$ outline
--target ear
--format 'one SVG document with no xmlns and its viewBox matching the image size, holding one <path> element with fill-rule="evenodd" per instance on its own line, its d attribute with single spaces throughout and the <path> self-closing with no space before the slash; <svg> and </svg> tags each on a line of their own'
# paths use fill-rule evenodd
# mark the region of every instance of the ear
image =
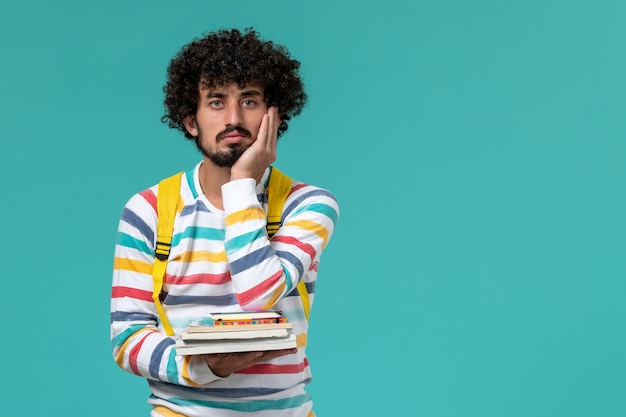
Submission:
<svg viewBox="0 0 626 417">
<path fill-rule="evenodd" d="M 194 115 L 190 115 L 188 116 L 187 116 L 183 119 L 183 123 L 186 129 L 192 136 L 197 137 L 198 135 L 198 131 Z"/>
</svg>

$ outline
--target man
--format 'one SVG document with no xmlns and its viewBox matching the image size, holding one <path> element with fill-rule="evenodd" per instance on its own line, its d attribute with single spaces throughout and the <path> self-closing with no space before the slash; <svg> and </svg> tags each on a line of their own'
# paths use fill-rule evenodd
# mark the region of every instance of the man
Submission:
<svg viewBox="0 0 626 417">
<path fill-rule="evenodd" d="M 302 279 L 306 283 L 311 304 L 321 252 L 331 238 L 338 215 L 337 201 L 328 191 L 295 180 L 282 210 L 283 224 L 271 240 L 266 233 L 267 183 L 276 155 L 277 138 L 287 130 L 289 120 L 301 112 L 307 97 L 298 73 L 299 62 L 292 59 L 284 47 L 260 40 L 257 33 L 250 29 L 243 32 L 236 30 L 214 32 L 184 47 L 171 61 L 164 90 L 166 111 L 163 121 L 193 140 L 203 155 L 202 161 L 183 174 L 179 193 L 184 208 L 175 217 L 172 245 L 160 299 L 175 336 L 166 335 L 152 298 L 157 218 L 157 185 L 133 196 L 124 208 L 119 226 L 115 256 L 111 308 L 111 334 L 114 358 L 122 369 L 147 379 L 151 390 L 152 416 L 258 416 L 313 416 L 312 401 L 305 389 L 311 378 L 305 347 L 308 325 L 302 300 L 295 288 Z M 267 310 L 280 310 L 291 322 L 300 342 L 297 349 L 229 354 L 177 356 L 174 341 L 188 325 L 215 312 Z"/>
</svg>

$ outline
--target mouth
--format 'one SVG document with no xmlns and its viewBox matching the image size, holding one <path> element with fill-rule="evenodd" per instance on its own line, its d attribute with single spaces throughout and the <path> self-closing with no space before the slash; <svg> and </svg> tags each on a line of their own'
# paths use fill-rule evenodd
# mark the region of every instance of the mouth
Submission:
<svg viewBox="0 0 626 417">
<path fill-rule="evenodd" d="M 234 129 L 225 131 L 218 135 L 217 140 L 219 142 L 223 141 L 227 143 L 236 143 L 240 142 L 246 138 L 252 137 L 248 132 L 241 128 L 232 128 Z"/>
<path fill-rule="evenodd" d="M 223 142 L 227 144 L 232 144 L 239 143 L 244 140 L 247 136 L 237 133 L 232 133 L 234 134 L 229 134 L 225 136 L 221 139 L 221 142 Z"/>
<path fill-rule="evenodd" d="M 228 134 L 223 137 L 225 138 L 235 138 L 246 137 L 246 136 L 240 133 L 234 132 L 235 133 Z"/>
</svg>

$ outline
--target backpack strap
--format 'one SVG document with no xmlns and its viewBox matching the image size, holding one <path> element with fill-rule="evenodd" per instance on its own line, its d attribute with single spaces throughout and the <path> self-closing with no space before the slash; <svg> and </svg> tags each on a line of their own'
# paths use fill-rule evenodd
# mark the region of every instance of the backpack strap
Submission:
<svg viewBox="0 0 626 417">
<path fill-rule="evenodd" d="M 175 218 L 177 213 L 182 207 L 180 200 L 180 190 L 181 178 L 184 172 L 180 172 L 161 181 L 158 186 L 157 207 L 157 238 L 154 264 L 152 274 L 154 286 L 152 297 L 165 332 L 170 336 L 174 335 L 173 329 L 166 315 L 160 299 L 164 281 L 165 272 L 170 251 Z M 292 185 L 292 179 L 274 167 L 271 167 L 268 189 L 267 233 L 270 238 L 276 233 L 282 224 L 281 220 L 283 207 Z M 303 305 L 305 317 L 308 321 L 310 310 L 308 292 L 304 280 L 301 280 L 297 287 Z"/>
<path fill-rule="evenodd" d="M 166 315 L 160 299 L 163 286 L 166 267 L 170 251 L 175 218 L 178 210 L 180 197 L 180 185 L 183 172 L 181 172 L 161 181 L 158 186 L 157 209 L 157 216 L 158 220 L 157 231 L 157 239 L 155 251 L 155 259 L 152 273 L 154 286 L 152 297 L 166 334 L 170 336 L 174 335 L 173 329 Z"/>
<path fill-rule="evenodd" d="M 270 238 L 276 233 L 282 224 L 282 210 L 287 197 L 291 190 L 292 184 L 292 179 L 273 166 L 272 165 L 267 190 L 268 197 L 267 220 L 267 231 Z M 297 290 L 302 300 L 306 320 L 309 320 L 310 308 L 308 293 L 304 280 L 301 280 L 297 286 Z"/>
</svg>

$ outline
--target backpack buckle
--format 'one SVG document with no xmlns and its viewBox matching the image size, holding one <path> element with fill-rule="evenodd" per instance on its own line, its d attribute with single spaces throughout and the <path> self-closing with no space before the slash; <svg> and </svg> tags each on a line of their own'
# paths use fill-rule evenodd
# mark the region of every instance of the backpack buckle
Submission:
<svg viewBox="0 0 626 417">
<path fill-rule="evenodd" d="M 156 243 L 155 254 L 156 258 L 162 261 L 164 261 L 168 259 L 171 247 L 171 245 L 172 244 L 164 242 L 158 241 Z"/>
</svg>

